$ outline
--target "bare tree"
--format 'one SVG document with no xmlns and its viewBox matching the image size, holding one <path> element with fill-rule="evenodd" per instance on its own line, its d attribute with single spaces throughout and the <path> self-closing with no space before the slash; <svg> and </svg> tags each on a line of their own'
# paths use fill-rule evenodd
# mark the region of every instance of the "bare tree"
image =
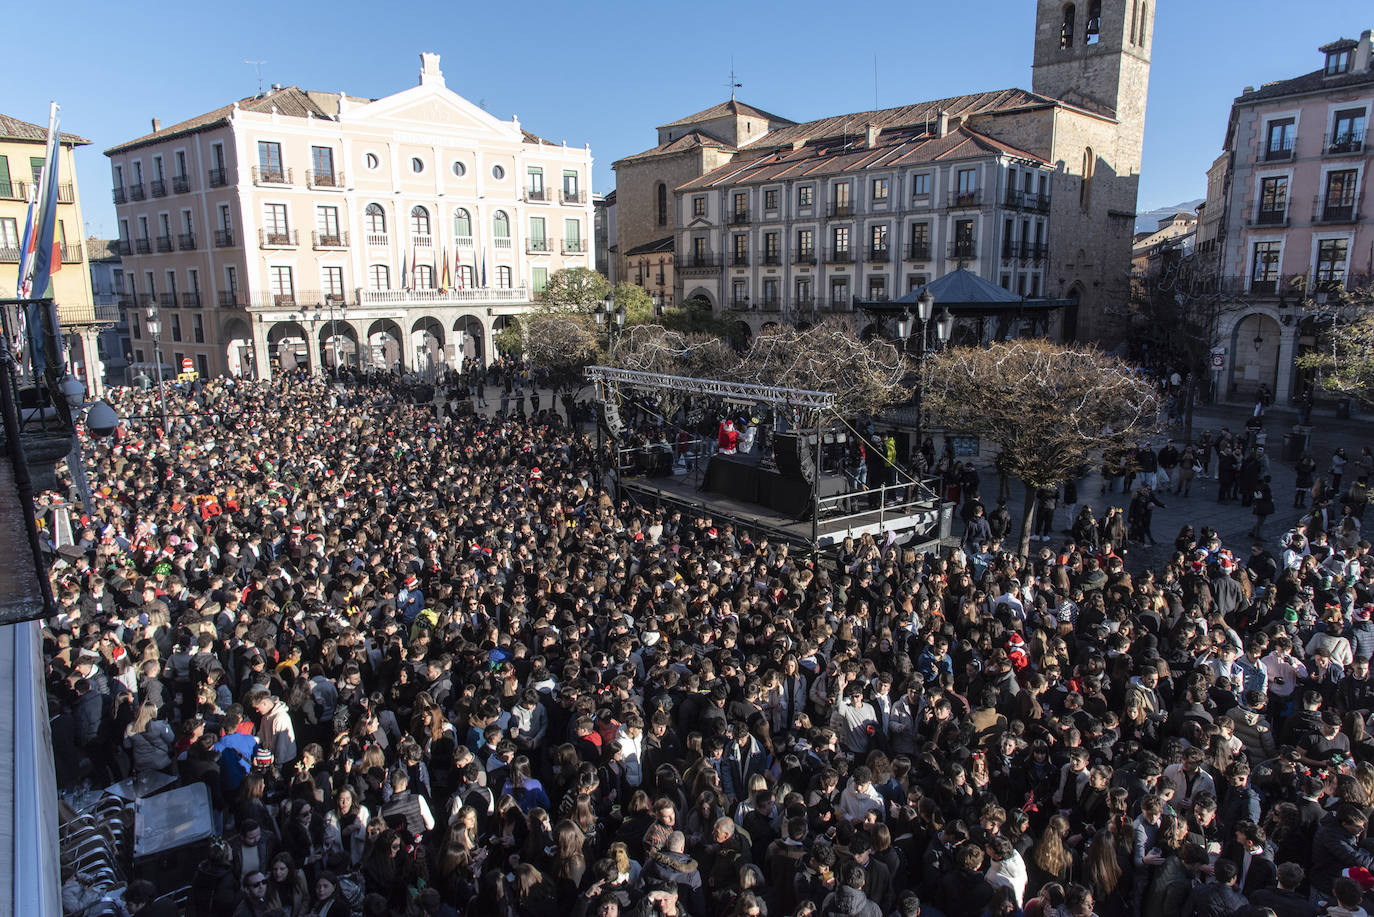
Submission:
<svg viewBox="0 0 1374 917">
<path fill-rule="evenodd" d="M 876 413 L 908 396 L 911 391 L 902 383 L 910 364 L 892 343 L 881 339 L 861 340 L 845 322 L 824 322 L 803 330 L 790 326 L 779 326 L 755 337 L 747 353 L 738 365 L 735 376 L 738 380 L 755 384 L 829 392 L 837 396 L 837 413 L 848 416 Z"/>
<path fill-rule="evenodd" d="M 544 371 L 555 394 L 555 401 L 560 393 L 570 392 L 581 386 L 583 369 L 598 357 L 598 337 L 590 314 L 573 310 L 541 308 L 522 316 L 525 350 L 531 365 Z"/>
<path fill-rule="evenodd" d="M 924 361 L 921 374 L 927 403 L 947 428 L 979 436 L 998 444 L 1007 471 L 1022 481 L 1026 492 L 1019 551 L 1028 555 L 1036 490 L 1056 487 L 1106 450 L 1123 448 L 1152 432 L 1157 427 L 1158 401 L 1153 388 L 1120 359 L 1093 349 L 1076 349 L 1037 339 L 1024 339 L 978 347 L 953 347 Z"/>
<path fill-rule="evenodd" d="M 720 379 L 733 378 L 740 357 L 721 339 L 712 335 L 674 331 L 657 324 L 632 325 L 616 338 L 611 365 L 638 371 L 698 378 Z M 683 396 L 671 390 L 655 389 L 653 393 L 665 415 L 671 417 L 683 403 Z"/>
<path fill-rule="evenodd" d="M 1367 279 L 1351 291 L 1329 283 L 1317 296 L 1304 302 L 1304 318 L 1318 334 L 1318 345 L 1298 359 L 1299 367 L 1313 372 L 1318 383 L 1326 390 L 1353 398 L 1365 406 L 1374 406 L 1374 287 Z"/>
</svg>

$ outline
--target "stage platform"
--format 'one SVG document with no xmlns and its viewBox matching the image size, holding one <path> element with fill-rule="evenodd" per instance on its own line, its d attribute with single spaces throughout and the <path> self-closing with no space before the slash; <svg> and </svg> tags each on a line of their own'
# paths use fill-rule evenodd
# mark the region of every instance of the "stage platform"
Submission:
<svg viewBox="0 0 1374 917">
<path fill-rule="evenodd" d="M 727 519 L 733 524 L 806 549 L 827 551 L 838 546 L 846 536 L 858 537 L 868 532 L 881 541 L 891 532 L 899 543 L 922 542 L 939 537 L 942 505 L 928 492 L 914 486 L 883 488 L 857 493 L 827 496 L 819 500 L 820 520 L 798 519 L 762 505 L 749 503 L 701 490 L 702 470 L 684 470 L 679 464 L 671 476 L 620 475 L 618 485 L 624 493 L 644 504 L 670 506 L 695 515 L 710 515 L 714 520 Z"/>
</svg>

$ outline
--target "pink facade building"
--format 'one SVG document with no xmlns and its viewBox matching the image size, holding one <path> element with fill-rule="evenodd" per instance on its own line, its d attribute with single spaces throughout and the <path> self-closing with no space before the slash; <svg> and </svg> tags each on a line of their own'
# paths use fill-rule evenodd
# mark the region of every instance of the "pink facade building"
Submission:
<svg viewBox="0 0 1374 917">
<path fill-rule="evenodd" d="M 1214 239 L 1200 239 L 1199 250 L 1215 259 L 1224 300 L 1218 345 L 1225 349 L 1220 395 L 1244 400 L 1266 385 L 1281 403 L 1304 393 L 1308 380 L 1294 367 L 1297 357 L 1316 343 L 1312 318 L 1304 318 L 1303 306 L 1335 291 L 1367 285 L 1374 274 L 1374 226 L 1366 186 L 1373 160 L 1366 130 L 1374 101 L 1374 69 L 1371 65 L 1371 31 L 1365 30 L 1358 40 L 1342 39 L 1320 47 L 1321 67 L 1311 73 L 1247 89 L 1233 102 L 1221 160 L 1221 181 L 1209 181 L 1209 199 L 1204 212 L 1221 214 Z"/>
</svg>

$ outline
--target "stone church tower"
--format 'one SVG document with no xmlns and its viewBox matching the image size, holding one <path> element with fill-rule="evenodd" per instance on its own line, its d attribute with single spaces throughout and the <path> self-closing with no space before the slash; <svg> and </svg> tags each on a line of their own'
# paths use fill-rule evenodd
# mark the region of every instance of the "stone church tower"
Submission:
<svg viewBox="0 0 1374 917">
<path fill-rule="evenodd" d="M 1049 161 L 1056 166 L 1051 222 L 1049 292 L 1081 303 L 1065 329 L 1078 337 L 1114 343 L 1124 330 L 1124 314 L 1129 293 L 1130 254 L 1141 160 L 1155 8 L 1150 0 L 1038 0 L 1031 90 L 1061 102 L 1050 137 Z"/>
</svg>

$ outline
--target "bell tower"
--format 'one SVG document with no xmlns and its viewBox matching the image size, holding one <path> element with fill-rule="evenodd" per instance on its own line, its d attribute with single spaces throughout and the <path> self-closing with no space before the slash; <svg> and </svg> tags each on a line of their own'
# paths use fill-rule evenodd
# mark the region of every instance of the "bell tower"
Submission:
<svg viewBox="0 0 1374 917">
<path fill-rule="evenodd" d="M 1038 0 L 1032 79 L 1034 92 L 1115 118 L 1125 127 L 1133 127 L 1142 137 L 1149 75 L 1155 3 L 1151 0 Z"/>
</svg>

